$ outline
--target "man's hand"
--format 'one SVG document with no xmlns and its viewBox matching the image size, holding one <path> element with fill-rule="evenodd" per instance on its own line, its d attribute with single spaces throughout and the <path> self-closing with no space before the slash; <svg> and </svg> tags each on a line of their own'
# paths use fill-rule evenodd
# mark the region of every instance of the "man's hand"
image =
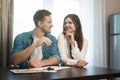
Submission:
<svg viewBox="0 0 120 80">
<path fill-rule="evenodd" d="M 49 46 L 53 43 L 52 42 L 49 38 L 45 37 L 41 37 L 40 40 L 37 41 L 36 44 L 37 42 L 37 47 L 40 46 L 44 45 L 45 44 Z"/>
<path fill-rule="evenodd" d="M 32 59 L 28 61 L 28 63 L 29 67 L 36 68 L 44 66 L 45 64 L 42 60 Z"/>
</svg>

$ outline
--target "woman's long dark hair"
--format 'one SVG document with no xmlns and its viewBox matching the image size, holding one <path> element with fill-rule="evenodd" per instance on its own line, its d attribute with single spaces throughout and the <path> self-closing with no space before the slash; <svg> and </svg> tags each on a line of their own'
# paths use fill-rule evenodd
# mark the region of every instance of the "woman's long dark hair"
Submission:
<svg viewBox="0 0 120 80">
<path fill-rule="evenodd" d="M 69 14 L 64 18 L 64 22 L 65 22 L 66 17 L 67 18 L 70 18 L 73 22 L 76 28 L 74 38 L 77 42 L 79 50 L 80 49 L 81 50 L 83 46 L 83 36 L 81 23 L 79 17 L 75 14 Z M 64 24 L 63 22 L 63 34 L 65 30 L 64 28 Z"/>
</svg>

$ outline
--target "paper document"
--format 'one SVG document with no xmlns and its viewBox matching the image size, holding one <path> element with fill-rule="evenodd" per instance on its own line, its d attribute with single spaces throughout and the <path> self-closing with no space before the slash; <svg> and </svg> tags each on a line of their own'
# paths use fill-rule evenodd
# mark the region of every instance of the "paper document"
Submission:
<svg viewBox="0 0 120 80">
<path fill-rule="evenodd" d="M 67 69 L 65 68 L 69 68 L 71 67 L 66 67 L 52 66 L 48 66 L 46 67 L 35 68 L 23 69 L 14 69 L 10 70 L 11 72 L 16 73 L 34 73 L 47 72 L 57 72 L 58 70 Z"/>
</svg>

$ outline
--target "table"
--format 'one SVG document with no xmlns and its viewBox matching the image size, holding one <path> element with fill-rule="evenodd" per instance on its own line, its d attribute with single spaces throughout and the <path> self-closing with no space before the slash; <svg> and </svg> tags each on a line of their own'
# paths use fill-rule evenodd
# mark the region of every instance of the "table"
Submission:
<svg viewBox="0 0 120 80">
<path fill-rule="evenodd" d="M 9 71 L 11 70 L 8 68 L 4 68 L 0 67 L 0 79 L 3 80 L 92 80 L 110 78 L 120 77 L 120 70 L 117 70 L 105 68 L 99 67 L 87 66 L 83 68 L 77 68 L 73 67 L 61 70 L 57 72 L 53 73 L 49 73 L 43 72 L 39 73 L 23 74 L 15 74 Z"/>
</svg>

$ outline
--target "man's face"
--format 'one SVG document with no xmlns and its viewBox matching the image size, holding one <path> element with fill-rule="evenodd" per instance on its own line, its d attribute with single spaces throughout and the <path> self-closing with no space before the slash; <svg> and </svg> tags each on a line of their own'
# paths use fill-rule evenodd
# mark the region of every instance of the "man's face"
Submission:
<svg viewBox="0 0 120 80">
<path fill-rule="evenodd" d="M 44 21 L 41 21 L 41 26 L 40 26 L 42 31 L 45 33 L 51 33 L 51 27 L 53 26 L 51 16 L 45 16 L 44 19 Z"/>
</svg>

